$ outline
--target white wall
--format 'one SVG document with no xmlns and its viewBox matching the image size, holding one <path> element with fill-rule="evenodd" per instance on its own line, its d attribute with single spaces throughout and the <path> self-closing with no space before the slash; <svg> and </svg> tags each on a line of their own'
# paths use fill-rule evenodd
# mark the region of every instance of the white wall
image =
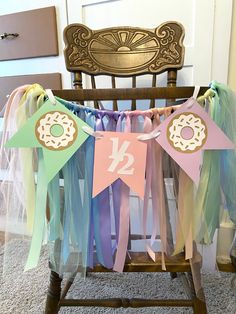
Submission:
<svg viewBox="0 0 236 314">
<path fill-rule="evenodd" d="M 96 28 L 103 27 L 108 27 L 112 25 L 131 25 L 152 28 L 157 26 L 164 21 L 171 20 L 176 20 L 181 22 L 185 26 L 186 34 L 184 43 L 186 47 L 185 65 L 179 76 L 179 85 L 185 85 L 194 84 L 207 85 L 213 79 L 219 80 L 220 82 L 227 83 L 229 50 L 231 26 L 232 0 L 160 0 L 49 0 L 36 0 L 32 1 L 28 0 L 0 0 L 0 15 L 49 6 L 56 6 L 59 44 L 59 57 L 36 58 L 24 60 L 4 61 L 0 61 L 0 76 L 57 72 L 62 72 L 63 87 L 68 89 L 71 85 L 71 81 L 70 76 L 65 67 L 63 55 L 63 30 L 68 23 L 81 22 L 86 23 L 88 26 Z"/>
<path fill-rule="evenodd" d="M 228 83 L 231 88 L 236 92 L 236 4 L 235 0 L 233 4 L 232 21 L 232 29 L 230 45 L 230 53 L 229 66 L 229 70 Z"/>
</svg>

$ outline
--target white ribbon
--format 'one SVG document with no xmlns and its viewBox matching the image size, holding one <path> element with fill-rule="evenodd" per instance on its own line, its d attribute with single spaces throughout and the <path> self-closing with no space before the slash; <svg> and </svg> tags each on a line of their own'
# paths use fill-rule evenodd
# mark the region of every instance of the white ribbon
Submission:
<svg viewBox="0 0 236 314">
<path fill-rule="evenodd" d="M 100 133 L 95 131 L 91 128 L 87 126 L 82 126 L 82 130 L 89 135 L 95 137 L 97 139 L 101 138 L 104 136 Z"/>
<path fill-rule="evenodd" d="M 152 131 L 153 132 L 143 134 L 138 136 L 137 139 L 143 141 L 144 141 L 156 138 L 160 136 L 161 132 L 162 131 L 158 130 L 158 128 L 157 128 Z"/>
<path fill-rule="evenodd" d="M 53 105 L 56 105 L 56 101 L 57 102 L 55 97 L 54 94 L 53 94 L 51 89 L 45 89 L 45 91 L 49 99 Z"/>
<path fill-rule="evenodd" d="M 158 128 L 149 133 L 145 133 L 138 136 L 137 139 L 143 141 L 145 141 L 159 137 L 161 133 L 161 132 Z M 87 126 L 82 126 L 82 130 L 89 135 L 95 137 L 97 139 L 101 138 L 104 136 L 99 132 L 94 131 L 92 128 L 91 128 Z"/>
<path fill-rule="evenodd" d="M 200 86 L 196 86 L 195 85 L 193 95 L 192 97 L 195 101 L 197 99 L 200 89 Z M 194 102 L 194 101 L 191 101 L 187 106 L 188 110 L 189 109 L 193 106 Z"/>
<path fill-rule="evenodd" d="M 200 89 L 200 86 L 195 86 L 194 88 L 194 92 L 192 97 L 195 99 L 197 99 Z"/>
</svg>

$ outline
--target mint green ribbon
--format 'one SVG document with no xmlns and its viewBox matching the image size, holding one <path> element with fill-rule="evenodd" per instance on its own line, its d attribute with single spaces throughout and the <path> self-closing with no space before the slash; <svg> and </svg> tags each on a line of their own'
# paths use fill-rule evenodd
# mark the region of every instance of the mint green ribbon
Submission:
<svg viewBox="0 0 236 314">
<path fill-rule="evenodd" d="M 25 267 L 25 271 L 33 268 L 37 266 L 41 250 L 45 226 L 45 214 L 46 210 L 47 192 L 47 180 L 44 161 L 43 156 L 42 150 L 40 147 L 38 150 L 38 175 L 37 180 L 36 201 L 35 214 L 34 219 L 33 234 L 29 253 Z"/>
<path fill-rule="evenodd" d="M 58 174 L 49 182 L 48 187 L 48 191 L 49 205 L 50 211 L 49 232 L 49 241 L 54 241 L 58 239 L 62 239 L 63 237 L 63 230 L 61 222 L 61 213 L 60 192 L 60 187 L 59 174 Z"/>
</svg>

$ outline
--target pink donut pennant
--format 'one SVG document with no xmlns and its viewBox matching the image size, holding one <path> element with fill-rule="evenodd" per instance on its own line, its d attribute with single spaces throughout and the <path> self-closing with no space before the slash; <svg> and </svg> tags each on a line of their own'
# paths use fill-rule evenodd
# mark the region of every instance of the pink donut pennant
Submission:
<svg viewBox="0 0 236 314">
<path fill-rule="evenodd" d="M 147 145 L 145 142 L 138 140 L 139 133 L 104 132 L 98 132 L 102 136 L 96 139 L 95 145 L 94 166 L 93 189 L 93 198 L 119 178 L 136 193 L 142 198 L 144 197 L 145 170 L 146 164 Z"/>
<path fill-rule="evenodd" d="M 160 131 L 160 135 L 156 139 L 157 141 L 162 147 L 178 164 L 195 183 L 199 184 L 202 158 L 202 154 L 204 150 L 214 150 L 233 149 L 235 148 L 234 144 L 215 123 L 204 109 L 199 105 L 195 99 L 191 98 L 186 102 L 177 110 L 161 123 L 157 130 Z"/>
</svg>

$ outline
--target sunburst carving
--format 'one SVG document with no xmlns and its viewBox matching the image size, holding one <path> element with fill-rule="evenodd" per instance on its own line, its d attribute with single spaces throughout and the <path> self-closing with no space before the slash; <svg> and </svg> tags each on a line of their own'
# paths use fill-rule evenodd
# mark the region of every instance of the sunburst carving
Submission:
<svg viewBox="0 0 236 314">
<path fill-rule="evenodd" d="M 118 69 L 127 70 L 137 68 L 141 66 L 146 66 L 146 64 L 151 63 L 158 53 L 160 48 L 160 44 L 152 33 L 133 30 L 118 30 L 120 29 L 109 32 L 103 32 L 97 33 L 96 38 L 92 39 L 90 43 L 88 48 L 90 53 L 91 59 L 101 67 L 109 69 Z M 111 53 L 113 57 L 108 59 L 107 55 Z"/>
<path fill-rule="evenodd" d="M 98 34 L 97 38 L 93 39 L 90 44 L 90 51 L 96 51 L 100 50 L 116 52 L 123 51 L 136 51 L 145 50 L 148 48 L 152 48 L 155 52 L 160 48 L 160 44 L 154 36 L 150 36 L 150 34 L 142 32 L 128 31 L 119 31 L 111 33 L 105 33 Z"/>
</svg>

